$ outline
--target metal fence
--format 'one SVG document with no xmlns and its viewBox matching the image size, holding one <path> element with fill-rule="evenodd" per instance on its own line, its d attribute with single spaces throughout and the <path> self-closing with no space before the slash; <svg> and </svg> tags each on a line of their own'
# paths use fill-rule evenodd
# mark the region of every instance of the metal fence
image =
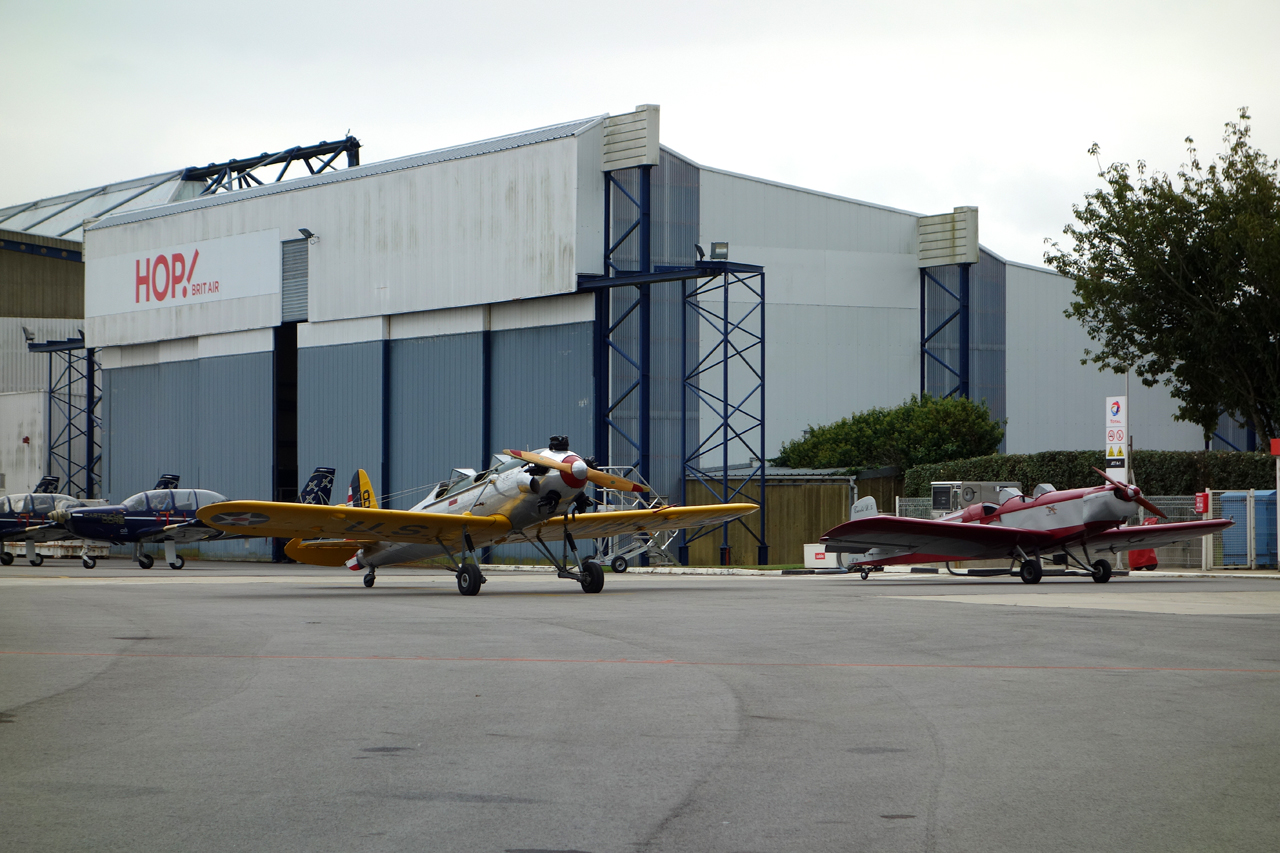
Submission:
<svg viewBox="0 0 1280 853">
<path fill-rule="evenodd" d="M 1255 507 L 1251 491 L 1232 490 L 1232 494 L 1241 495 L 1227 510 L 1237 525 L 1227 531 L 1155 549 L 1158 567 L 1164 569 L 1242 569 L 1276 565 L 1275 517 Z M 1223 491 L 1212 491 L 1209 515 L 1195 512 L 1195 496 L 1153 496 L 1148 499 L 1168 516 L 1167 522 L 1181 522 L 1223 517 Z M 896 514 L 903 517 L 928 519 L 933 517 L 931 498 L 898 498 Z M 1147 516 L 1145 509 L 1139 508 L 1138 516 L 1130 521 L 1130 525 L 1141 524 Z M 1224 548 L 1224 536 L 1233 537 L 1234 548 Z M 1243 518 L 1230 511 L 1243 506 Z"/>
</svg>

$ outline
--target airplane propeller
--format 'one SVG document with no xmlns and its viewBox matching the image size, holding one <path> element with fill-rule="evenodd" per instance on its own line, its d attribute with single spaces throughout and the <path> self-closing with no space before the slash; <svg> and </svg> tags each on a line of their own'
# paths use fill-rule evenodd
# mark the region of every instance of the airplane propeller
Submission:
<svg viewBox="0 0 1280 853">
<path fill-rule="evenodd" d="M 1101 470 L 1094 467 L 1093 470 L 1109 483 L 1116 487 L 1116 493 L 1122 500 L 1135 502 L 1150 512 L 1162 518 L 1169 518 L 1166 514 L 1144 497 L 1138 487 L 1118 481 L 1109 476 Z"/>
<path fill-rule="evenodd" d="M 636 492 L 649 491 L 646 486 L 605 472 L 590 468 L 580 458 L 571 463 L 567 463 L 545 456 L 531 452 L 507 449 L 502 453 L 538 465 L 570 474 L 580 480 L 585 479 L 603 488 L 621 491 Z"/>
</svg>

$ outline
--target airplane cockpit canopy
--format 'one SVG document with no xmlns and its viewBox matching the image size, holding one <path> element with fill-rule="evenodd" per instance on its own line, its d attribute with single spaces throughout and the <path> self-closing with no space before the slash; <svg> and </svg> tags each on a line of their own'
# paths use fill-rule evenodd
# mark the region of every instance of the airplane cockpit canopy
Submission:
<svg viewBox="0 0 1280 853">
<path fill-rule="evenodd" d="M 213 503 L 225 501 L 225 497 L 209 490 L 189 489 L 162 489 L 147 491 L 133 495 L 122 503 L 127 512 L 193 512 L 200 507 Z"/>
<path fill-rule="evenodd" d="M 46 515 L 58 508 L 73 508 L 85 506 L 85 502 L 69 495 L 50 493 L 29 493 L 12 495 L 0 498 L 0 513 L 8 513 Z"/>
</svg>

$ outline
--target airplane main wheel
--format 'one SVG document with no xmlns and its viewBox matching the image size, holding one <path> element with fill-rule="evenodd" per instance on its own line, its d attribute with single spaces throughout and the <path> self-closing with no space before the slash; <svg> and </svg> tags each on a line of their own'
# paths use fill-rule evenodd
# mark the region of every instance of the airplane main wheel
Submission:
<svg viewBox="0 0 1280 853">
<path fill-rule="evenodd" d="M 185 565 L 185 559 L 180 555 L 176 557 L 176 561 L 168 564 L 172 570 L 181 570 Z"/>
<path fill-rule="evenodd" d="M 619 555 L 614 558 L 610 564 L 613 572 L 618 573 L 625 573 L 628 568 L 628 564 L 627 559 L 623 556 Z"/>
<path fill-rule="evenodd" d="M 1112 566 L 1108 561 L 1100 559 L 1092 564 L 1093 573 L 1092 580 L 1097 583 L 1106 583 L 1112 578 Z"/>
<path fill-rule="evenodd" d="M 364 586 L 370 588 L 374 586 L 376 580 L 376 576 L 371 572 L 364 575 L 363 580 Z"/>
<path fill-rule="evenodd" d="M 584 593 L 597 593 L 601 591 L 604 585 L 604 575 L 603 570 L 599 563 L 592 560 L 587 560 L 582 563 L 583 577 L 581 584 Z"/>
<path fill-rule="evenodd" d="M 0 552 L 0 563 L 6 566 L 11 565 L 14 561 L 14 555 L 8 551 Z"/>
<path fill-rule="evenodd" d="M 144 553 L 139 556 L 137 561 L 141 569 L 151 569 L 154 564 L 154 558 L 148 554 Z"/>
<path fill-rule="evenodd" d="M 1042 578 L 1042 567 L 1038 560 L 1026 560 L 1021 563 L 1019 575 L 1023 583 L 1032 584 L 1039 583 Z"/>
<path fill-rule="evenodd" d="M 96 557 L 92 556 L 84 556 L 82 559 L 82 565 L 85 570 L 93 570 L 96 566 Z"/>
<path fill-rule="evenodd" d="M 467 596 L 477 595 L 483 582 L 483 578 L 477 565 L 471 562 L 463 562 L 461 570 L 457 574 L 457 583 L 460 594 Z"/>
<path fill-rule="evenodd" d="M 37 553 L 28 559 L 30 566 L 37 567 L 42 565 L 44 560 L 44 556 L 38 553 Z"/>
</svg>

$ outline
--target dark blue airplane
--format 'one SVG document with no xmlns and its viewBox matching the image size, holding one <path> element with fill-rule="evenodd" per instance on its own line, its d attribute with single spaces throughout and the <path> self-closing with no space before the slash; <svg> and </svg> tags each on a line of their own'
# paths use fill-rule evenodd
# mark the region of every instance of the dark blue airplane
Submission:
<svg viewBox="0 0 1280 853">
<path fill-rule="evenodd" d="M 71 538 L 62 524 L 50 523 L 49 515 L 59 510 L 89 506 L 96 502 L 78 499 L 70 495 L 58 493 L 60 478 L 52 474 L 42 478 L 33 492 L 0 497 L 0 543 L 25 542 L 25 555 L 31 566 L 40 566 L 43 562 L 43 555 L 36 553 L 35 546 L 39 543 Z M 5 547 L 0 547 L 0 563 L 7 566 L 14 562 L 15 555 Z"/>
<path fill-rule="evenodd" d="M 132 559 L 142 568 L 149 569 L 154 565 L 154 558 L 142 550 L 146 543 L 162 542 L 164 546 L 166 563 L 173 569 L 182 569 L 186 560 L 175 552 L 179 544 L 233 537 L 207 526 L 195 516 L 198 507 L 227 500 L 224 496 L 209 490 L 176 488 L 179 478 L 175 475 L 165 475 L 154 489 L 135 494 L 118 505 L 75 508 L 53 513 L 50 521 L 62 524 L 73 536 L 86 540 L 135 545 Z M 331 494 L 334 468 L 317 468 L 300 494 L 299 502 L 327 504 Z M 81 558 L 85 569 L 96 567 L 96 559 L 86 553 Z"/>
</svg>

